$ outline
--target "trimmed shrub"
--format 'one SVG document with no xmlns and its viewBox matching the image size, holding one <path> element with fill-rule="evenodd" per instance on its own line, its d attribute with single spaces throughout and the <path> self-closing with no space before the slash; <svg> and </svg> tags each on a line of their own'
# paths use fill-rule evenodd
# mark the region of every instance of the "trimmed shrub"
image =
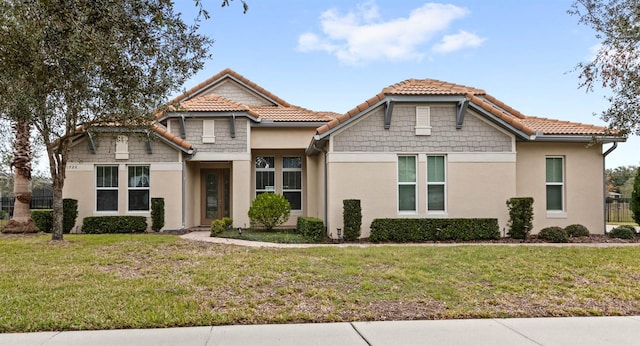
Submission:
<svg viewBox="0 0 640 346">
<path fill-rule="evenodd" d="M 354 199 L 347 199 L 343 201 L 343 237 L 345 241 L 354 241 L 360 238 L 361 232 L 362 217 L 361 206 L 360 200 Z"/>
<path fill-rule="evenodd" d="M 288 201 L 282 195 L 270 193 L 262 193 L 254 199 L 248 213 L 252 225 L 256 225 L 263 226 L 266 230 L 270 230 L 279 225 L 285 222 L 289 219 L 291 207 Z"/>
<path fill-rule="evenodd" d="M 96 217 L 86 217 L 83 219 L 82 232 L 90 234 L 121 233 L 128 233 L 145 232 L 147 228 L 147 224 L 146 217 L 142 216 L 100 216 Z"/>
<path fill-rule="evenodd" d="M 611 230 L 608 234 L 608 236 L 612 238 L 627 239 L 632 239 L 636 236 L 636 232 L 634 227 L 625 225 L 621 226 L 619 226 Z"/>
<path fill-rule="evenodd" d="M 31 216 L 36 225 L 42 232 L 51 233 L 53 225 L 53 209 L 35 209 L 31 211 Z"/>
<path fill-rule="evenodd" d="M 520 239 L 526 239 L 528 233 L 532 230 L 533 224 L 532 225 L 533 217 L 533 205 L 534 199 L 530 197 L 519 197 L 517 198 L 510 198 L 506 203 L 509 210 L 509 220 L 508 224 L 509 228 L 508 234 L 511 238 Z"/>
<path fill-rule="evenodd" d="M 476 240 L 484 240 L 499 239 L 500 235 L 499 227 L 497 219 L 457 219 L 405 218 L 389 218 L 387 219 L 374 219 L 371 225 L 371 234 L 369 240 L 373 242 L 419 242 L 441 240 L 467 241 Z"/>
<path fill-rule="evenodd" d="M 568 242 L 568 234 L 566 230 L 560 227 L 554 227 L 548 227 L 541 229 L 538 234 L 538 238 L 542 240 L 549 241 L 555 243 L 564 243 Z"/>
<path fill-rule="evenodd" d="M 633 218 L 636 223 L 640 224 L 640 169 L 637 169 L 633 184 L 633 188 L 630 201 L 630 209 L 633 215 Z"/>
<path fill-rule="evenodd" d="M 573 224 L 566 227 L 565 226 L 565 231 L 566 231 L 569 237 L 586 237 L 590 236 L 590 233 L 588 229 L 584 226 L 580 224 Z"/>
<path fill-rule="evenodd" d="M 322 220 L 318 218 L 312 217 L 298 217 L 297 222 L 297 232 L 303 236 L 306 239 L 313 242 L 318 242 L 322 241 L 325 237 L 326 233 L 326 229 Z"/>
<path fill-rule="evenodd" d="M 78 202 L 76 199 L 66 198 L 63 201 L 63 233 L 69 233 L 74 226 L 76 222 L 78 214 Z"/>
<path fill-rule="evenodd" d="M 214 237 L 225 231 L 227 229 L 225 225 L 225 221 L 224 220 L 216 219 L 211 222 L 210 235 L 210 237 Z"/>
<path fill-rule="evenodd" d="M 225 229 L 229 229 L 231 228 L 233 223 L 233 219 L 229 217 L 226 217 L 222 218 L 222 220 L 224 223 Z"/>
<path fill-rule="evenodd" d="M 156 232 L 160 231 L 164 227 L 165 219 L 165 209 L 164 198 L 151 198 L 151 220 L 152 222 L 151 229 Z"/>
</svg>

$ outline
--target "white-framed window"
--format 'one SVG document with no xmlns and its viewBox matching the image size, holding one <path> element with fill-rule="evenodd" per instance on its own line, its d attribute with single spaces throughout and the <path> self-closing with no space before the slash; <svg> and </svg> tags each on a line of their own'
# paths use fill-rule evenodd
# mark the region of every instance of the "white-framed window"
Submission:
<svg viewBox="0 0 640 346">
<path fill-rule="evenodd" d="M 202 143 L 215 143 L 215 120 L 208 119 L 204 119 L 203 124 Z"/>
<path fill-rule="evenodd" d="M 564 211 L 564 158 L 560 156 L 550 156 L 546 158 L 546 210 L 559 212 Z"/>
<path fill-rule="evenodd" d="M 417 106 L 416 109 L 416 118 L 415 135 L 419 135 L 423 136 L 427 135 L 431 135 L 431 130 L 432 128 L 430 122 L 430 106 Z"/>
<path fill-rule="evenodd" d="M 282 189 L 283 195 L 289 202 L 292 210 L 302 210 L 302 157 L 298 156 L 284 156 L 282 159 Z"/>
<path fill-rule="evenodd" d="M 96 211 L 114 212 L 118 211 L 118 166 L 95 166 L 96 176 Z"/>
<path fill-rule="evenodd" d="M 415 155 L 402 155 L 398 157 L 398 210 L 401 212 L 415 212 L 417 209 L 417 164 Z"/>
<path fill-rule="evenodd" d="M 128 136 L 123 135 L 119 135 L 116 139 L 116 143 L 115 158 L 117 160 L 125 160 L 129 159 L 128 140 Z"/>
<path fill-rule="evenodd" d="M 128 211 L 150 211 L 150 189 L 149 166 L 136 166 L 132 165 L 127 167 L 128 169 L 128 184 L 127 188 L 128 196 Z"/>
<path fill-rule="evenodd" d="M 275 156 L 257 156 L 255 159 L 255 186 L 256 196 L 257 196 L 263 193 L 275 193 Z"/>
<path fill-rule="evenodd" d="M 427 155 L 427 211 L 440 211 L 444 212 L 446 209 L 446 163 L 445 156 L 441 155 Z"/>
</svg>

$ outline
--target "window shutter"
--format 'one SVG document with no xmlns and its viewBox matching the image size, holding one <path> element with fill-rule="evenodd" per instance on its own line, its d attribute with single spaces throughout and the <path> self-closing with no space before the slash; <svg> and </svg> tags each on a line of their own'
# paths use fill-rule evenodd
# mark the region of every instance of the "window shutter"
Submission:
<svg viewBox="0 0 640 346">
<path fill-rule="evenodd" d="M 128 144 L 128 136 L 126 136 L 120 135 L 122 136 L 117 136 L 116 140 L 116 144 L 115 159 L 118 160 L 125 160 L 129 159 Z"/>
<path fill-rule="evenodd" d="M 431 135 L 431 130 L 432 128 L 430 124 L 430 107 L 426 106 L 420 106 L 416 108 L 416 118 L 415 135 Z"/>
<path fill-rule="evenodd" d="M 215 143 L 215 121 L 213 120 L 203 120 L 203 127 L 202 142 L 205 143 Z"/>
</svg>

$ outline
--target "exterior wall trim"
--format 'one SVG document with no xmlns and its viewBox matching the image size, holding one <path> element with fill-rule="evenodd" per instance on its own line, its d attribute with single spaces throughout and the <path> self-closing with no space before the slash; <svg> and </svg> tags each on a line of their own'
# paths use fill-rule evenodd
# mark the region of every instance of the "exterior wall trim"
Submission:
<svg viewBox="0 0 640 346">
<path fill-rule="evenodd" d="M 330 163 L 362 162 L 367 162 L 376 163 L 385 162 L 396 163 L 398 155 L 397 153 L 381 153 L 359 152 L 332 152 L 327 154 L 327 162 Z"/>
<path fill-rule="evenodd" d="M 251 154 L 247 152 L 231 153 L 209 152 L 198 152 L 188 161 L 251 161 Z"/>
<path fill-rule="evenodd" d="M 515 152 L 511 153 L 477 153 L 469 152 L 467 153 L 447 153 L 448 161 L 457 163 L 470 162 L 468 163 L 479 162 L 511 162 L 515 163 L 517 156 Z"/>
</svg>

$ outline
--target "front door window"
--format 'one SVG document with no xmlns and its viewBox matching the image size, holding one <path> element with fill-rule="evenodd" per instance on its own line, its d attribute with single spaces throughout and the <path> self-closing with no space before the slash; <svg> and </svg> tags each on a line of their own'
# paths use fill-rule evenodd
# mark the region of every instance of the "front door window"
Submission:
<svg viewBox="0 0 640 346">
<path fill-rule="evenodd" d="M 230 216 L 230 188 L 229 169 L 217 169 L 215 170 L 204 170 L 202 174 L 203 197 L 202 200 L 202 224 L 209 225 L 212 220 L 219 219 Z"/>
</svg>

